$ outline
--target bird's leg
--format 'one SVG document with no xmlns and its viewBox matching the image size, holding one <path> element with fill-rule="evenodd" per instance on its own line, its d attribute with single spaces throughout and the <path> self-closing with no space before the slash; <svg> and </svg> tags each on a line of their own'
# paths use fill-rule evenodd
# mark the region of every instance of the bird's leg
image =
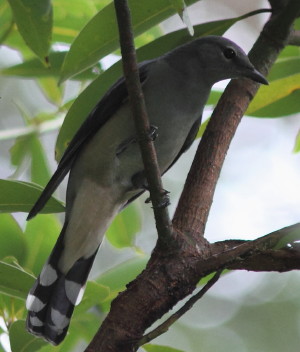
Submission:
<svg viewBox="0 0 300 352">
<path fill-rule="evenodd" d="M 116 156 L 118 157 L 131 145 L 135 143 L 137 143 L 138 139 L 135 137 L 133 136 L 126 139 L 119 144 L 116 150 Z M 159 128 L 153 125 L 150 125 L 150 129 L 148 133 L 146 138 L 148 138 L 153 141 L 157 138 L 158 134 L 157 131 L 158 129 Z"/>
<path fill-rule="evenodd" d="M 149 187 L 146 180 L 145 173 L 144 171 L 141 171 L 137 173 L 132 177 L 132 183 L 134 187 L 148 191 L 149 191 Z M 170 200 L 168 195 L 170 192 L 164 189 L 160 189 L 162 199 L 161 200 L 157 207 L 160 208 L 166 207 L 170 204 Z M 153 125 L 150 125 L 150 129 L 148 133 L 148 138 L 153 141 L 158 137 L 158 127 Z M 151 202 L 151 198 L 149 196 L 145 201 L 147 204 Z"/>
<path fill-rule="evenodd" d="M 150 140 L 155 141 L 158 136 L 158 127 L 153 125 L 150 125 L 150 129 L 148 133 L 148 136 Z"/>
<path fill-rule="evenodd" d="M 170 198 L 168 194 L 170 193 L 170 192 L 164 189 L 162 189 L 160 190 L 161 194 L 161 198 L 162 197 L 161 201 L 157 206 L 157 208 L 162 208 L 166 207 L 170 205 Z M 151 202 L 151 198 L 149 196 L 145 201 L 147 204 Z"/>
<path fill-rule="evenodd" d="M 158 136 L 158 127 L 154 125 L 150 125 L 149 131 L 147 132 L 146 137 L 147 140 L 155 141 Z"/>
<path fill-rule="evenodd" d="M 144 170 L 137 173 L 133 176 L 131 180 L 134 187 L 138 189 L 141 189 L 145 191 L 149 191 L 149 187 L 147 183 Z M 157 207 L 160 208 L 166 207 L 170 204 L 170 200 L 168 195 L 170 192 L 164 189 L 160 189 L 162 199 L 160 203 Z M 151 201 L 150 197 L 148 197 L 145 201 L 145 203 L 150 203 Z"/>
<path fill-rule="evenodd" d="M 159 208 L 163 208 L 169 206 L 170 204 L 170 199 L 168 195 L 170 192 L 164 189 L 160 189 L 161 197 L 162 197 L 161 201 L 158 205 L 157 207 Z M 158 136 L 158 127 L 153 125 L 150 125 L 149 137 L 153 142 Z M 145 201 L 147 204 L 151 202 L 151 198 L 149 196 Z M 144 189 L 149 191 L 149 189 L 148 185 L 145 184 L 143 185 Z"/>
</svg>

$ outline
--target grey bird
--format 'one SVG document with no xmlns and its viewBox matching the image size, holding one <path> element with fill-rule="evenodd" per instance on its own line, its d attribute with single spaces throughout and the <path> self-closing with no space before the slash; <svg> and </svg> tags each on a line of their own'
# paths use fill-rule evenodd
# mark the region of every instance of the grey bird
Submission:
<svg viewBox="0 0 300 352">
<path fill-rule="evenodd" d="M 27 330 L 35 335 L 40 336 L 57 346 L 65 337 L 75 305 L 80 302 L 91 267 L 106 230 L 117 214 L 147 189 L 147 184 L 128 99 L 124 78 L 120 78 L 110 89 L 94 108 L 73 138 L 60 161 L 57 169 L 29 214 L 28 219 L 34 217 L 43 207 L 68 172 L 70 172 L 67 190 L 65 222 L 56 244 L 28 296 L 26 304 L 28 310 L 27 323 Z M 255 69 L 242 49 L 230 40 L 215 35 L 196 39 L 171 51 L 160 57 L 139 64 L 139 73 L 150 123 L 158 134 L 155 143 L 161 175 L 165 173 L 191 145 L 195 138 L 201 122 L 202 113 L 213 84 L 224 79 L 245 77 L 263 84 L 268 84 L 264 76 Z"/>
</svg>

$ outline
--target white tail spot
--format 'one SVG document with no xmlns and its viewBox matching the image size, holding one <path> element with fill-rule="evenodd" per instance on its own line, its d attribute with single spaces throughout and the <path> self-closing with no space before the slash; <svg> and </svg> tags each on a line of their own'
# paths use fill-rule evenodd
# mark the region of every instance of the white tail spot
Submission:
<svg viewBox="0 0 300 352">
<path fill-rule="evenodd" d="M 26 306 L 27 310 L 35 312 L 38 312 L 43 309 L 46 304 L 41 301 L 40 299 L 35 296 L 31 294 L 28 294 L 26 302 Z"/>
<path fill-rule="evenodd" d="M 68 298 L 73 305 L 78 305 L 81 301 L 84 293 L 85 287 L 73 281 L 67 280 L 65 282 L 65 288 L 66 294 Z"/>
</svg>

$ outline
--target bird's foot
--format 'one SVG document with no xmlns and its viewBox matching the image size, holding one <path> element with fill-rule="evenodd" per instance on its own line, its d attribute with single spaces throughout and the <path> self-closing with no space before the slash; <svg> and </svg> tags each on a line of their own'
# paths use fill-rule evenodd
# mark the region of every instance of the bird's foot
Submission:
<svg viewBox="0 0 300 352">
<path fill-rule="evenodd" d="M 161 192 L 161 196 L 162 198 L 160 202 L 157 206 L 154 207 L 158 208 L 164 208 L 170 205 L 170 199 L 168 195 L 170 192 L 164 189 L 162 189 Z M 145 201 L 147 204 L 151 202 L 151 198 L 149 196 Z"/>
<path fill-rule="evenodd" d="M 118 157 L 131 145 L 137 143 L 138 139 L 139 138 L 135 137 L 131 136 L 123 141 L 119 144 L 116 150 L 116 156 Z M 150 128 L 147 134 L 147 136 L 146 138 L 152 141 L 155 141 L 158 136 L 158 127 L 153 125 L 150 125 Z"/>
<path fill-rule="evenodd" d="M 163 191 L 166 193 L 164 193 L 160 202 L 156 207 L 159 208 L 164 208 L 168 207 L 171 203 L 170 202 L 170 197 L 168 195 L 169 192 L 165 190 Z"/>
<path fill-rule="evenodd" d="M 150 125 L 150 128 L 148 134 L 148 138 L 153 141 L 155 141 L 158 136 L 158 127 L 153 125 Z"/>
</svg>

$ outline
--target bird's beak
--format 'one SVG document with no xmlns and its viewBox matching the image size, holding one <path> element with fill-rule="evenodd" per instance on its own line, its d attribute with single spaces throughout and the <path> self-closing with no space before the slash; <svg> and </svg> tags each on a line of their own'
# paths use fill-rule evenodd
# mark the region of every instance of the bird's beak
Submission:
<svg viewBox="0 0 300 352">
<path fill-rule="evenodd" d="M 254 68 L 248 73 L 247 77 L 251 79 L 256 82 L 267 85 L 269 85 L 269 83 L 265 77 L 258 71 Z"/>
</svg>

